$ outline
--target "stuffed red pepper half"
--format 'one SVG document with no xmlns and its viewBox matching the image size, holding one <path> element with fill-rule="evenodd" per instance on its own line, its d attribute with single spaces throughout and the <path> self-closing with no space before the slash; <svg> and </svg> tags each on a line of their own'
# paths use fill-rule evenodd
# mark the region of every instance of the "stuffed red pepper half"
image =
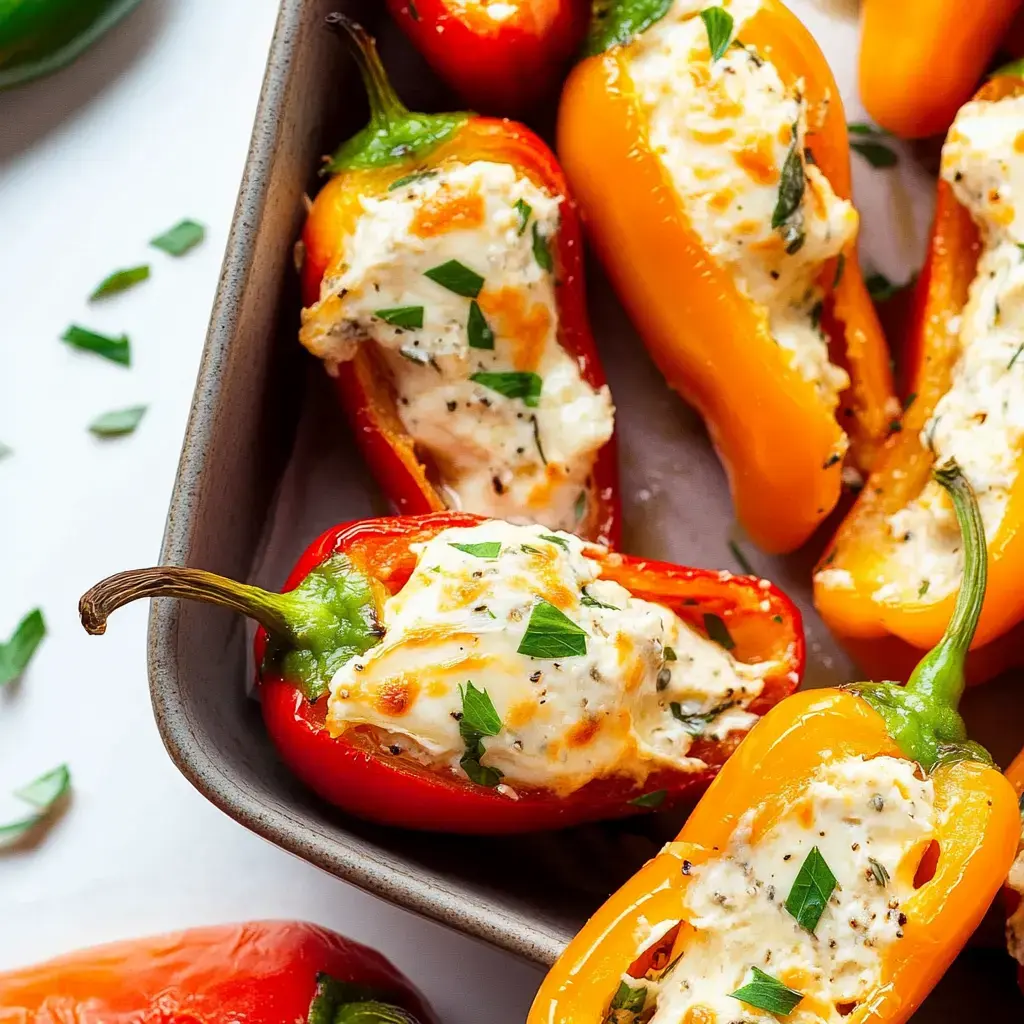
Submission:
<svg viewBox="0 0 1024 1024">
<path fill-rule="evenodd" d="M 370 37 L 341 15 L 332 15 L 329 22 L 351 40 L 370 97 L 371 124 L 337 151 L 327 167 L 333 176 L 311 206 L 302 244 L 304 302 L 300 339 L 334 377 L 368 463 L 399 513 L 418 514 L 449 508 L 565 529 L 614 546 L 619 528 L 613 406 L 586 317 L 579 220 L 553 153 L 524 125 L 462 113 L 431 115 L 409 113 L 389 85 Z"/>
<path fill-rule="evenodd" d="M 378 952 L 320 926 L 292 921 L 259 921 L 194 929 L 106 945 L 73 953 L 48 962 L 0 974 L 0 1021 L 24 1024 L 113 1024 L 132 1021 L 174 1024 L 229 1024 L 281 1024 L 304 1021 L 310 1024 L 433 1024 L 434 1015 L 411 983 Z"/>
<path fill-rule="evenodd" d="M 622 556 L 563 532 L 447 512 L 418 517 L 367 520 L 329 530 L 310 547 L 278 595 L 197 570 L 169 567 L 122 573 L 96 586 L 81 599 L 82 622 L 91 633 L 102 633 L 109 611 L 138 597 L 171 596 L 203 600 L 240 610 L 264 625 L 256 640 L 264 720 L 284 760 L 308 785 L 332 803 L 365 818 L 415 828 L 471 833 L 528 831 L 616 817 L 667 804 L 703 788 L 760 715 L 799 684 L 805 650 L 798 610 L 769 581 Z"/>
</svg>

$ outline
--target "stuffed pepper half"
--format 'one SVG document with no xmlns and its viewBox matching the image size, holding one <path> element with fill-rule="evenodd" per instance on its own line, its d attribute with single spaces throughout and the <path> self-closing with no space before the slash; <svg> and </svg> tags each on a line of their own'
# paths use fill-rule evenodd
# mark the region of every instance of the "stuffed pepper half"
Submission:
<svg viewBox="0 0 1024 1024">
<path fill-rule="evenodd" d="M 769 551 L 791 551 L 804 541 L 838 501 L 849 446 L 849 473 L 870 467 L 896 413 L 884 340 L 855 257 L 858 216 L 850 202 L 850 174 L 846 127 L 837 85 L 812 37 L 777 0 L 729 0 L 723 5 L 687 0 L 653 4 L 610 0 L 597 6 L 588 57 L 577 66 L 566 84 L 559 113 L 558 150 L 592 239 L 648 349 L 670 384 L 701 412 L 728 473 L 739 518 L 757 544 Z"/>
<path fill-rule="evenodd" d="M 324 798 L 363 817 L 408 827 L 478 833 L 528 831 L 629 814 L 669 803 L 704 786 L 761 714 L 798 685 L 804 654 L 799 612 L 768 581 L 620 556 L 561 532 L 449 512 L 421 517 L 371 520 L 329 530 L 308 551 L 279 595 L 194 570 L 169 567 L 120 574 L 95 587 L 82 600 L 83 623 L 90 632 L 102 632 L 108 612 L 134 598 L 165 595 L 210 601 L 242 611 L 266 627 L 257 640 L 263 714 L 270 734 L 290 767 Z"/>
<path fill-rule="evenodd" d="M 333 374 L 369 465 L 398 511 L 412 515 L 449 508 L 563 529 L 615 544 L 619 526 L 616 461 L 612 442 L 614 411 L 588 324 L 583 289 L 582 246 L 576 213 L 554 156 L 537 136 L 520 124 L 465 114 L 424 115 L 408 113 L 391 89 L 369 36 L 342 16 L 331 21 L 352 40 L 369 95 L 372 114 L 370 126 L 340 148 L 328 166 L 333 175 L 310 209 L 302 246 L 305 303 L 300 340 Z"/>
<path fill-rule="evenodd" d="M 953 465 L 939 471 L 952 490 L 968 553 L 960 599 L 943 641 L 923 659 L 907 685 L 872 683 L 795 694 L 770 711 L 729 760 L 678 836 L 600 909 L 568 947 L 539 990 L 527 1024 L 775 1024 L 780 1018 L 798 1024 L 905 1024 L 978 925 L 1012 864 L 1020 832 L 1016 795 L 984 750 L 969 740 L 956 707 L 964 688 L 963 664 L 984 594 L 985 562 L 980 520 L 969 487 Z"/>
<path fill-rule="evenodd" d="M 984 679 L 1021 659 L 1023 633 L 1013 630 L 1024 618 L 1024 591 L 1020 584 L 1024 556 L 1024 79 L 1004 76 L 992 80 L 958 114 L 943 148 L 936 215 L 929 255 L 919 284 L 917 320 L 912 336 L 909 392 L 902 424 L 815 574 L 815 603 L 827 623 L 871 673 L 902 679 L 925 649 L 937 642 L 952 608 L 964 561 L 964 549 L 949 497 L 929 476 L 932 465 L 954 456 L 977 493 L 988 545 L 989 585 L 970 664 L 972 681 Z"/>
</svg>

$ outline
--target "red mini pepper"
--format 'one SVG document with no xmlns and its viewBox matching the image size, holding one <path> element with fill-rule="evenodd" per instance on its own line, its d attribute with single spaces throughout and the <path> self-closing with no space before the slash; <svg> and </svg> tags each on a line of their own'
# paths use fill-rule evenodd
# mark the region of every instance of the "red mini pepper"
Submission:
<svg viewBox="0 0 1024 1024">
<path fill-rule="evenodd" d="M 558 343 L 577 361 L 583 379 L 596 390 L 607 383 L 588 322 L 584 285 L 582 236 L 578 214 L 555 156 L 537 135 L 522 124 L 463 113 L 432 115 L 410 113 L 395 94 L 377 55 L 373 41 L 361 28 L 339 15 L 330 21 L 350 35 L 369 96 L 371 124 L 339 149 L 327 167 L 333 176 L 314 201 L 303 234 L 302 297 L 307 308 L 318 302 L 323 276 L 345 260 L 344 242 L 363 210 L 361 199 L 384 196 L 395 182 L 451 165 L 480 160 L 508 164 L 553 197 L 561 197 L 559 230 L 550 245 L 557 288 Z M 338 366 L 336 381 L 342 405 L 350 417 L 358 442 L 383 491 L 400 514 L 413 515 L 443 510 L 447 506 L 420 452 L 399 419 L 392 388 L 363 344 L 353 359 Z M 622 527 L 614 436 L 598 453 L 581 516 L 572 532 L 615 547 Z M 490 318 L 486 290 L 478 298 Z"/>
<path fill-rule="evenodd" d="M 582 42 L 588 20 L 590 4 L 585 0 L 504 0 L 500 4 L 468 3 L 464 0 L 387 0 L 388 7 L 398 24 L 439 75 L 473 108 L 507 116 L 523 113 L 557 87 L 562 73 Z"/>
<path fill-rule="evenodd" d="M 376 951 L 316 925 L 287 921 L 262 921 L 189 930 L 82 950 L 45 963 L 0 974 L 0 1020 L 39 1024 L 111 1024 L 115 1021 L 232 1022 L 236 1024 L 278 1024 L 301 1021 L 347 1024 L 431 1024 L 435 1019 L 427 1004 L 407 979 Z"/>
<path fill-rule="evenodd" d="M 444 512 L 421 517 L 382 518 L 341 525 L 325 532 L 305 553 L 286 582 L 283 594 L 273 594 L 196 569 L 165 567 L 121 573 L 97 585 L 81 599 L 82 622 L 90 633 L 103 633 L 108 613 L 129 601 L 142 597 L 171 596 L 218 603 L 253 617 L 263 625 L 256 638 L 256 663 L 260 666 L 260 694 L 265 724 L 284 761 L 307 785 L 331 803 L 363 818 L 405 827 L 450 832 L 488 834 L 541 830 L 639 813 L 647 805 L 630 802 L 645 793 L 665 791 L 661 807 L 703 790 L 742 737 L 735 733 L 723 741 L 699 740 L 690 751 L 709 766 L 703 772 L 660 770 L 649 776 L 640 790 L 632 779 L 595 779 L 564 798 L 545 790 L 518 789 L 517 801 L 445 770 L 434 770 L 408 757 L 382 754 L 377 743 L 361 746 L 347 734 L 332 738 L 325 726 L 327 684 L 339 666 L 379 642 L 376 611 L 383 599 L 401 589 L 416 566 L 417 557 L 410 549 L 448 528 L 475 526 L 484 520 L 468 514 Z M 708 619 L 716 616 L 731 637 L 733 656 L 743 662 L 777 661 L 777 666 L 764 677 L 764 690 L 749 709 L 761 714 L 797 687 L 805 664 L 801 614 L 786 596 L 765 580 L 635 558 L 592 546 L 585 553 L 601 565 L 601 577 L 619 583 L 637 597 L 666 606 L 698 630 L 707 630 Z"/>
</svg>

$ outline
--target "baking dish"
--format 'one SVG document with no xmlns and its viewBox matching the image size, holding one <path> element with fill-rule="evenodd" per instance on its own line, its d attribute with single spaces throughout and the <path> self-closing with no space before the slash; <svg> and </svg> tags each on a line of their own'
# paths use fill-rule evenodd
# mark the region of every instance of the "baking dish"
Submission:
<svg viewBox="0 0 1024 1024">
<path fill-rule="evenodd" d="M 197 387 L 164 542 L 163 561 L 197 566 L 277 588 L 294 558 L 317 532 L 334 522 L 385 511 L 351 441 L 322 371 L 294 341 L 300 301 L 290 253 L 304 216 L 303 194 L 315 188 L 319 157 L 363 121 L 363 97 L 342 49 L 320 26 L 332 0 L 283 0 Z M 537 962 L 549 964 L 591 910 L 678 828 L 677 815 L 529 837 L 467 839 L 388 830 L 349 819 L 310 796 L 280 765 L 263 731 L 257 706 L 246 694 L 248 633 L 240 620 L 207 607 L 156 601 L 150 623 L 150 676 L 153 704 L 163 740 L 180 770 L 216 805 L 263 837 L 372 893 Z M 591 315 L 618 405 L 627 550 L 677 561 L 742 571 L 730 542 L 738 542 L 758 573 L 773 578 L 801 604 L 806 618 L 810 656 L 807 683 L 821 686 L 856 678 L 856 672 L 810 609 L 810 569 L 825 534 L 798 555 L 780 560 L 761 555 L 734 532 L 726 482 L 697 417 L 667 390 L 595 265 L 590 267 Z M 438 108 L 454 104 L 395 33 L 382 30 L 384 56 L 411 104 Z M 1020 738 L 999 735 L 997 708 L 1015 682 L 1003 679 L 968 697 L 968 710 L 980 738 L 1005 758 Z M 353 9 L 379 23 L 377 4 Z"/>
</svg>

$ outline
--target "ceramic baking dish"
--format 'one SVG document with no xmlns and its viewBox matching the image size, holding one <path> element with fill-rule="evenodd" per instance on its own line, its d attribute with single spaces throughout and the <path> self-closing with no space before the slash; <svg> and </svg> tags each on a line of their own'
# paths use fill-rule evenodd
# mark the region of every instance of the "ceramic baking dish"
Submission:
<svg viewBox="0 0 1024 1024">
<path fill-rule="evenodd" d="M 384 511 L 319 368 L 295 341 L 299 304 L 291 251 L 304 216 L 304 194 L 315 189 L 318 159 L 363 122 L 366 108 L 352 68 L 336 39 L 320 27 L 333 0 L 283 0 L 190 418 L 163 549 L 164 562 L 196 566 L 278 587 L 295 557 L 315 534 L 332 523 Z M 315 798 L 288 775 L 265 737 L 257 705 L 246 693 L 248 633 L 238 618 L 206 606 L 157 600 L 150 621 L 149 669 L 153 704 L 164 744 L 181 771 L 210 800 L 256 833 L 369 892 L 538 962 L 549 963 L 591 910 L 678 828 L 678 815 L 522 838 L 473 839 L 388 830 L 348 818 Z M 618 407 L 626 531 L 624 546 L 638 553 L 739 571 L 728 541 L 736 538 L 725 481 L 697 418 L 665 387 L 595 266 L 590 268 L 591 312 Z M 803 605 L 809 638 L 808 684 L 825 685 L 854 678 L 855 672 L 809 607 L 808 573 L 820 543 L 789 559 L 770 559 L 744 546 L 757 571 L 776 580 Z M 438 107 L 451 102 L 407 46 L 380 25 L 385 58 L 411 102 Z M 999 738 L 997 709 L 1014 681 L 992 683 L 967 701 L 980 738 L 1006 758 L 1016 737 Z M 1006 977 L 1006 999 L 1013 999 L 1009 965 L 990 953 L 981 954 L 990 993 L 993 973 Z M 354 8 L 374 26 L 381 18 L 373 3 Z"/>
</svg>

